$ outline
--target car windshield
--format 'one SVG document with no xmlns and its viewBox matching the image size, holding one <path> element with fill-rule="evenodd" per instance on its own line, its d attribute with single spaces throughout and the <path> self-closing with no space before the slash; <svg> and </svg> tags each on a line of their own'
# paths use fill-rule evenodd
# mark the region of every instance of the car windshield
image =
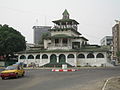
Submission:
<svg viewBox="0 0 120 90">
<path fill-rule="evenodd" d="M 13 66 L 9 66 L 4 70 L 14 70 L 18 68 Z"/>
</svg>

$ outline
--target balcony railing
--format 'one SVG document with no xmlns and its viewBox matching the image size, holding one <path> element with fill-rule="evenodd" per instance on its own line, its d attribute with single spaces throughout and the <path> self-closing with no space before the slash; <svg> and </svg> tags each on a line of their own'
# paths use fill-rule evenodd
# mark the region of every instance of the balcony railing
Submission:
<svg viewBox="0 0 120 90">
<path fill-rule="evenodd" d="M 65 25 L 57 26 L 57 25 L 52 28 L 54 29 L 61 29 L 68 28 L 72 28 L 76 30 L 77 30 L 77 26 L 73 25 Z"/>
<path fill-rule="evenodd" d="M 50 44 L 48 47 L 48 49 L 72 49 L 72 46 L 67 44 Z"/>
</svg>

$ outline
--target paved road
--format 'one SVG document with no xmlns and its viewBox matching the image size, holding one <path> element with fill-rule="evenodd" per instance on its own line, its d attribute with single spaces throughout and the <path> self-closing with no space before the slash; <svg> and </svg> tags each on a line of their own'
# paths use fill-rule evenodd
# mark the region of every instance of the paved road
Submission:
<svg viewBox="0 0 120 90">
<path fill-rule="evenodd" d="M 20 78 L 16 79 L 0 80 L 0 90 L 90 90 L 91 87 L 95 87 L 97 84 L 100 87 L 101 82 L 104 82 L 104 80 L 110 77 L 116 76 L 120 76 L 120 67 L 117 67 L 113 68 L 106 68 L 86 69 L 81 69 L 80 71 L 72 72 L 52 72 L 48 70 L 40 70 L 42 69 L 36 70 L 26 70 L 26 74 L 25 77 Z"/>
</svg>

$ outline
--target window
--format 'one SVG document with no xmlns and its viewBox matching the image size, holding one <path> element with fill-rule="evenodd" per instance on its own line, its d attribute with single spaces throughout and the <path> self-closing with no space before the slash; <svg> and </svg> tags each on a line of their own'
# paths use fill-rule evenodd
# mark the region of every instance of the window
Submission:
<svg viewBox="0 0 120 90">
<path fill-rule="evenodd" d="M 50 57 L 50 63 L 57 63 L 57 56 L 54 54 L 53 53 Z"/>
<path fill-rule="evenodd" d="M 94 55 L 91 53 L 90 52 L 87 56 L 87 58 L 94 58 Z"/>
<path fill-rule="evenodd" d="M 26 59 L 25 55 L 21 55 L 20 58 L 21 59 Z"/>
<path fill-rule="evenodd" d="M 44 54 L 43 56 L 42 54 L 42 59 L 48 59 L 48 55 Z"/>
<path fill-rule="evenodd" d="M 77 49 L 80 48 L 80 42 L 72 42 L 72 47 L 73 49 Z"/>
<path fill-rule="evenodd" d="M 29 59 L 34 59 L 34 56 L 33 55 L 29 55 L 28 58 Z"/>
<path fill-rule="evenodd" d="M 104 58 L 104 55 L 102 53 L 98 53 L 100 54 L 97 54 L 96 58 Z"/>
<path fill-rule="evenodd" d="M 37 54 L 36 59 L 40 59 L 40 55 L 38 55 Z"/>
<path fill-rule="evenodd" d="M 79 58 L 85 58 L 84 54 L 80 54 L 76 57 Z"/>
<path fill-rule="evenodd" d="M 69 54 L 68 57 L 69 58 L 74 58 L 74 55 L 73 54 Z"/>
<path fill-rule="evenodd" d="M 55 43 L 59 43 L 59 39 L 55 39 Z"/>
<path fill-rule="evenodd" d="M 59 63 L 65 63 L 66 61 L 66 56 L 64 54 L 60 54 L 59 57 Z"/>
<path fill-rule="evenodd" d="M 62 42 L 63 44 L 67 44 L 67 39 L 65 38 L 63 38 Z"/>
</svg>

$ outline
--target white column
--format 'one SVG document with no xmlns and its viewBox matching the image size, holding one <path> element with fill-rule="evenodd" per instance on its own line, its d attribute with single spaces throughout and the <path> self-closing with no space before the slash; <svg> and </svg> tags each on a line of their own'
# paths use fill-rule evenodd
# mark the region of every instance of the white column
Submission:
<svg viewBox="0 0 120 90">
<path fill-rule="evenodd" d="M 53 46 L 55 46 L 55 40 L 54 38 L 52 44 L 53 42 Z"/>
<path fill-rule="evenodd" d="M 60 28 L 62 28 L 62 25 L 60 21 Z"/>
<path fill-rule="evenodd" d="M 72 44 L 71 39 L 68 39 L 68 44 L 70 48 L 72 48 Z"/>
<path fill-rule="evenodd" d="M 26 58 L 25 61 L 28 67 L 29 61 L 28 63 L 28 59 L 29 53 L 28 55 L 25 53 Z"/>
<path fill-rule="evenodd" d="M 48 55 L 48 63 L 50 63 L 50 54 L 45 54 Z"/>
<path fill-rule="evenodd" d="M 59 63 L 59 55 L 55 55 L 57 56 L 57 63 Z"/>
<path fill-rule="evenodd" d="M 70 39 L 68 37 L 67 41 L 67 45 L 70 50 L 70 42 L 69 41 Z"/>
<path fill-rule="evenodd" d="M 63 43 L 62 44 L 62 39 L 60 39 L 60 47 L 62 47 Z"/>
<path fill-rule="evenodd" d="M 41 66 L 42 60 L 42 55 L 44 54 L 40 54 L 40 57 L 39 66 Z"/>
<path fill-rule="evenodd" d="M 73 55 L 75 56 L 74 60 L 74 64 L 76 68 L 77 65 L 77 53 Z"/>
</svg>

